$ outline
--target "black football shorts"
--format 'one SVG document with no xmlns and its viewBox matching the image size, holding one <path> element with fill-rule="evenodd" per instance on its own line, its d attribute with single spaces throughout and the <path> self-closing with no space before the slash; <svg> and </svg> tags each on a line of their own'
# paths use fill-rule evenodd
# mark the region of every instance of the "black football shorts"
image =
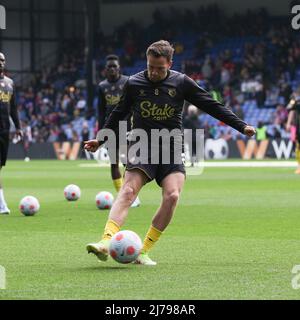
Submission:
<svg viewBox="0 0 300 320">
<path fill-rule="evenodd" d="M 176 144 L 177 148 L 175 148 L 175 144 L 173 140 L 170 145 L 161 143 L 157 144 L 153 144 L 153 149 L 148 141 L 148 154 L 142 154 L 141 152 L 137 152 L 137 156 L 139 157 L 139 160 L 135 161 L 136 157 L 129 154 L 128 152 L 128 162 L 126 168 L 127 172 L 136 169 L 137 169 L 143 172 L 147 177 L 149 182 L 155 179 L 158 185 L 161 186 L 163 180 L 169 175 L 173 173 L 180 172 L 186 176 L 185 167 L 183 161 L 183 147 L 180 140 L 180 144 Z M 151 155 L 153 155 L 156 162 L 153 161 L 151 164 Z M 135 142 L 129 143 L 129 147 L 134 146 Z M 168 159 L 164 159 L 164 155 L 169 155 Z"/>
<path fill-rule="evenodd" d="M 130 171 L 136 169 L 140 170 L 141 171 L 147 176 L 148 180 L 148 182 L 150 182 L 155 179 L 158 185 L 161 186 L 162 181 L 169 175 L 173 173 L 180 172 L 186 175 L 185 168 L 183 164 L 132 164 L 128 163 L 125 170 Z"/>
</svg>

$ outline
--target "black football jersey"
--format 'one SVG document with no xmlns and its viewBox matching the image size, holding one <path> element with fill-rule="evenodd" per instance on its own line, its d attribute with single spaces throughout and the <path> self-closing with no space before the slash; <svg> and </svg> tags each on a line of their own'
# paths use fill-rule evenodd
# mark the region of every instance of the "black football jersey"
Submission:
<svg viewBox="0 0 300 320">
<path fill-rule="evenodd" d="M 182 117 L 184 101 L 188 101 L 200 109 L 242 133 L 247 124 L 236 116 L 230 109 L 212 98 L 210 94 L 202 88 L 193 80 L 184 74 L 170 70 L 168 74 L 167 78 L 160 82 L 151 82 L 147 75 L 147 70 L 129 77 L 125 85 L 124 91 L 119 103 L 112 111 L 104 127 L 117 130 L 119 121 L 125 119 L 128 114 L 132 112 L 133 117 L 132 126 L 133 129 L 139 128 L 148 131 L 152 129 L 166 129 L 170 130 L 177 129 L 182 129 Z"/>
<path fill-rule="evenodd" d="M 102 81 L 99 85 L 98 115 L 99 129 L 103 128 L 104 125 L 115 106 L 119 103 L 122 95 L 125 84 L 129 77 L 122 75 L 116 82 L 111 82 L 107 80 Z"/>
<path fill-rule="evenodd" d="M 10 124 L 9 115 L 12 119 L 16 128 L 16 129 L 20 129 L 20 124 L 19 119 L 15 97 L 15 88 L 13 80 L 5 76 L 0 77 L 0 133 L 8 133 L 10 129 Z"/>
</svg>

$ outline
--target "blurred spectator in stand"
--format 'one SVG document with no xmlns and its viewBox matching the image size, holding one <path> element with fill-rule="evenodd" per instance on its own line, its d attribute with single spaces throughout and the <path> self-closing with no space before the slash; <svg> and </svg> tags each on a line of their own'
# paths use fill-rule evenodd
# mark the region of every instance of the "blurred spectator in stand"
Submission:
<svg viewBox="0 0 300 320">
<path fill-rule="evenodd" d="M 200 123 L 198 115 L 198 108 L 193 105 L 189 105 L 188 108 L 187 114 L 184 118 L 183 123 L 184 128 L 192 131 L 192 134 L 187 136 L 188 141 L 186 141 L 188 145 L 190 161 L 191 161 L 191 166 L 194 166 L 194 163 L 199 161 L 197 160 L 199 160 L 196 153 L 196 130 L 200 128 Z"/>
<path fill-rule="evenodd" d="M 266 140 L 267 138 L 267 128 L 260 120 L 256 129 L 257 133 L 256 136 L 256 140 L 259 141 Z"/>
</svg>

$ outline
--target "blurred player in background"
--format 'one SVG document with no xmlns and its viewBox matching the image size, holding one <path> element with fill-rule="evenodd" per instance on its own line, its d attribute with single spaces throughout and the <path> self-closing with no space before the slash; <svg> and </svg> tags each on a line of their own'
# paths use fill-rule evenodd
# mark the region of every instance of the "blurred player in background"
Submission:
<svg viewBox="0 0 300 320">
<path fill-rule="evenodd" d="M 149 257 L 148 253 L 159 239 L 171 221 L 184 185 L 185 177 L 185 169 L 183 163 L 173 159 L 177 156 L 175 152 L 176 144 L 180 151 L 182 146 L 182 113 L 185 100 L 214 117 L 239 131 L 241 133 L 250 137 L 255 134 L 256 130 L 237 117 L 230 109 L 212 98 L 210 94 L 200 87 L 190 78 L 182 73 L 171 70 L 174 48 L 166 41 L 161 40 L 151 45 L 147 51 L 147 70 L 129 77 L 124 89 L 122 97 L 117 107 L 115 107 L 104 127 L 108 129 L 117 130 L 120 121 L 133 111 L 133 130 L 142 129 L 148 133 L 148 141 L 151 136 L 152 129 L 164 129 L 177 132 L 169 151 L 171 160 L 167 164 L 161 161 L 157 164 L 151 162 L 151 156 L 143 162 L 135 163 L 128 162 L 125 175 L 125 181 L 112 208 L 100 242 L 87 245 L 87 251 L 94 254 L 102 261 L 107 261 L 109 244 L 112 236 L 118 232 L 127 218 L 129 206 L 145 184 L 155 179 L 157 183 L 162 189 L 162 201 L 153 219 L 150 227 L 146 235 L 141 253 L 135 263 L 149 266 L 157 264 Z M 95 152 L 104 142 L 96 139 L 85 142 L 86 150 Z M 160 142 L 157 146 L 162 154 L 164 145 Z M 151 149 L 147 154 L 151 155 Z"/>
<path fill-rule="evenodd" d="M 187 109 L 187 115 L 183 120 L 183 127 L 186 129 L 192 130 L 192 136 L 188 135 L 186 139 L 185 140 L 185 144 L 188 148 L 188 152 L 191 164 L 192 168 L 193 167 L 195 163 L 199 162 L 198 156 L 196 150 L 196 130 L 201 128 L 200 123 L 198 116 L 198 112 L 199 110 L 197 107 L 190 104 Z"/>
<path fill-rule="evenodd" d="M 32 130 L 30 124 L 29 125 L 28 121 L 24 121 L 22 125 L 23 137 L 23 144 L 24 156 L 24 160 L 25 162 L 29 162 L 30 160 L 29 153 L 29 149 L 32 142 Z"/>
<path fill-rule="evenodd" d="M 296 159 L 298 163 L 298 166 L 295 172 L 296 174 L 300 174 L 300 86 L 292 95 L 292 97 L 287 107 L 289 114 L 286 127 L 287 131 L 291 132 L 292 126 L 292 124 L 295 124 L 296 128 L 296 150 L 295 148 Z"/>
<path fill-rule="evenodd" d="M 23 135 L 20 128 L 20 124 L 15 97 L 15 88 L 13 80 L 5 76 L 4 71 L 6 62 L 4 54 L 0 52 L 0 171 L 6 163 L 9 145 L 10 119 L 11 116 L 16 129 L 16 136 L 17 140 L 21 140 Z M 10 212 L 4 197 L 4 194 L 1 179 L 0 182 L 0 214 L 9 214 Z"/>
<path fill-rule="evenodd" d="M 106 59 L 105 73 L 106 79 L 99 84 L 98 109 L 98 130 L 101 130 L 111 113 L 114 108 L 119 102 L 122 95 L 124 86 L 128 79 L 128 77 L 121 74 L 120 69 L 120 65 L 118 56 L 114 55 L 108 55 Z M 122 175 L 119 167 L 119 160 L 120 146 L 117 140 L 117 145 L 118 145 L 116 153 L 117 158 L 115 164 L 111 162 L 111 175 L 115 189 L 118 193 L 122 187 L 123 181 Z M 141 204 L 138 196 L 131 206 L 132 207 L 137 207 Z M 130 117 L 128 117 L 128 131 L 130 131 Z"/>
</svg>

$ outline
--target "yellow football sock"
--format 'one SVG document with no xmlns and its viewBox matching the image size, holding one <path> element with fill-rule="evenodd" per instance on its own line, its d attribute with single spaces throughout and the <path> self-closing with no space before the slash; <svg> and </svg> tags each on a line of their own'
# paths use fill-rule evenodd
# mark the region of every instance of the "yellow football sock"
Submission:
<svg viewBox="0 0 300 320">
<path fill-rule="evenodd" d="M 149 229 L 147 234 L 144 240 L 142 251 L 143 253 L 147 253 L 155 244 L 159 239 L 162 234 L 163 233 L 154 227 L 152 225 Z"/>
<path fill-rule="evenodd" d="M 124 179 L 121 178 L 113 180 L 113 183 L 115 188 L 117 192 L 119 192 L 123 184 L 123 180 Z"/>
<path fill-rule="evenodd" d="M 297 142 L 296 149 L 296 159 L 299 165 L 300 165 L 300 144 L 298 143 Z"/>
<path fill-rule="evenodd" d="M 112 220 L 108 220 L 108 221 L 105 227 L 104 233 L 102 239 L 103 240 L 110 240 L 113 236 L 115 234 L 120 231 L 120 227 L 117 223 Z"/>
</svg>

